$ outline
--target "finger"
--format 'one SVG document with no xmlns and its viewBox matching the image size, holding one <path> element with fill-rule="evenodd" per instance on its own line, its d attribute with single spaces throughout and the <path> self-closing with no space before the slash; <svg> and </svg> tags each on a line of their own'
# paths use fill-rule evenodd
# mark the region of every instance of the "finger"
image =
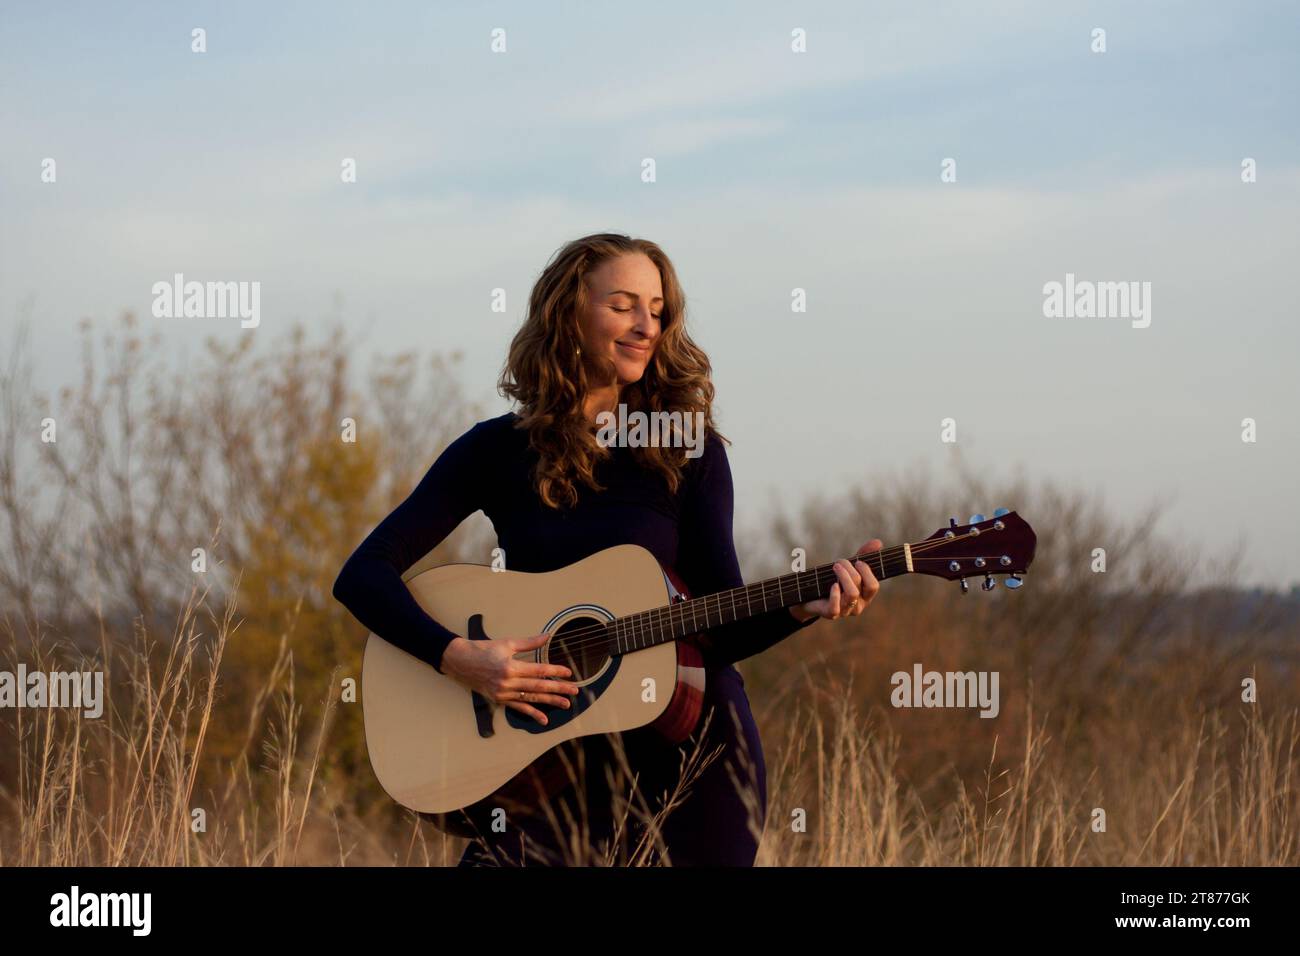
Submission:
<svg viewBox="0 0 1300 956">
<path fill-rule="evenodd" d="M 858 586 L 860 579 L 860 574 L 852 562 L 848 559 L 840 559 L 835 562 L 835 567 L 837 572 L 841 570 L 845 573 L 839 577 L 847 583 L 846 591 L 852 592 Z M 849 599 L 853 596 L 850 592 Z"/>
<path fill-rule="evenodd" d="M 572 677 L 574 672 L 567 666 L 556 663 L 544 664 L 529 662 L 524 662 L 539 669 L 534 672 L 539 676 Z M 534 647 L 539 647 L 550 641 L 552 635 L 544 633 L 536 636 L 537 643 Z M 535 639 L 527 639 L 531 641 Z M 563 645 L 559 646 L 563 649 Z"/>
<path fill-rule="evenodd" d="M 561 665 L 519 661 L 515 661 L 507 670 L 507 678 L 563 678 L 572 676 L 572 671 L 567 667 Z"/>
<path fill-rule="evenodd" d="M 863 589 L 859 597 L 851 612 L 853 616 L 857 616 L 863 613 L 870 603 L 879 587 L 879 585 L 868 569 L 867 573 L 864 577 L 863 582 Z"/>
<path fill-rule="evenodd" d="M 509 665 L 508 674 L 537 673 L 544 676 L 571 677 L 573 672 L 568 668 L 558 664 L 543 664 L 526 660 L 517 659 Z M 521 652 L 534 651 L 549 641 L 551 636 L 544 633 L 522 638 L 504 638 L 495 643 L 506 645 L 512 657 Z M 541 671 L 518 671 L 514 669 L 518 666 L 543 668 Z"/>
<path fill-rule="evenodd" d="M 883 547 L 883 541 L 880 539 L 872 539 L 863 546 L 860 550 L 860 552 L 869 552 L 879 550 Z"/>
<path fill-rule="evenodd" d="M 871 569 L 869 565 L 864 562 L 859 562 L 859 570 L 862 575 L 860 591 L 862 596 L 865 600 L 869 601 L 879 589 L 880 583 Z"/>
<path fill-rule="evenodd" d="M 846 606 L 859 596 L 859 587 L 855 577 L 860 577 L 856 571 L 846 567 L 847 562 L 842 563 L 837 562 L 835 566 L 836 572 L 839 577 L 843 594 L 842 603 Z"/>
<path fill-rule="evenodd" d="M 497 702 L 502 704 L 523 703 L 535 706 L 544 705 L 561 709 L 571 709 L 573 703 L 569 699 L 552 694 L 526 691 L 510 691 L 503 695 L 504 700 L 499 698 Z"/>
<path fill-rule="evenodd" d="M 836 582 L 832 587 L 831 613 L 828 615 L 830 619 L 836 620 L 843 616 L 849 600 L 845 595 L 845 590 L 844 585 L 840 582 Z"/>
<path fill-rule="evenodd" d="M 549 634 L 542 633 L 534 636 L 522 638 L 510 638 L 506 639 L 506 643 L 510 645 L 516 651 L 536 649 L 546 643 L 550 638 Z"/>
<path fill-rule="evenodd" d="M 501 691 L 517 694 L 520 690 L 533 694 L 553 695 L 559 698 L 564 694 L 575 695 L 578 691 L 577 685 L 569 682 L 547 679 L 537 679 L 521 676 L 504 680 L 501 685 Z"/>
<path fill-rule="evenodd" d="M 860 610 L 862 602 L 859 595 L 850 596 L 846 598 L 844 616 L 847 617 L 855 616 Z"/>
<path fill-rule="evenodd" d="M 508 702 L 506 706 L 533 717 L 540 723 L 545 725 L 549 723 L 547 717 L 540 711 L 522 702 Z"/>
<path fill-rule="evenodd" d="M 568 709 L 571 705 L 571 701 L 567 698 L 558 695 L 552 690 L 530 690 L 519 688 L 502 688 L 496 695 L 497 702 L 505 704 L 512 703 L 526 703 L 532 705 L 545 705 Z"/>
<path fill-rule="evenodd" d="M 832 620 L 837 619 L 839 615 L 839 611 L 841 600 L 841 586 L 837 580 L 832 585 L 827 599 L 828 605 L 826 612 L 824 616 Z"/>
</svg>

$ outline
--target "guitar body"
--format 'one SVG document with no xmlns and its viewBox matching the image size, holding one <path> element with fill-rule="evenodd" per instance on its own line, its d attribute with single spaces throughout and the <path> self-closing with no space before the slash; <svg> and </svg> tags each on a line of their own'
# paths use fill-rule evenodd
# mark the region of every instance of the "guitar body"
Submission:
<svg viewBox="0 0 1300 956">
<path fill-rule="evenodd" d="M 570 782 L 555 762 L 538 760 L 564 742 L 587 735 L 625 731 L 652 724 L 670 742 L 685 739 L 697 721 L 703 698 L 703 671 L 698 650 L 686 641 L 668 642 L 622 654 L 608 652 L 607 646 L 572 633 L 683 599 L 682 592 L 647 549 L 629 544 L 606 549 L 564 568 L 545 573 L 526 573 L 464 563 L 436 567 L 413 576 L 406 584 L 421 607 L 438 622 L 467 638 L 489 640 L 551 634 L 551 640 L 539 650 L 520 653 L 520 660 L 560 663 L 572 669 L 579 692 L 568 709 L 535 704 L 549 717 L 546 725 L 515 709 L 493 703 L 372 633 L 367 642 L 363 667 L 363 709 L 370 762 L 383 788 L 394 800 L 455 830 L 444 814 L 497 801 L 522 800 L 531 803 Z M 647 680 L 652 680 L 655 694 L 646 694 Z"/>
<path fill-rule="evenodd" d="M 395 800 L 455 833 L 472 836 L 490 809 L 532 808 L 570 784 L 581 737 L 647 728 L 673 744 L 683 742 L 695 729 L 703 708 L 705 674 L 699 644 L 708 630 L 828 596 L 837 579 L 833 563 L 704 596 L 690 597 L 681 582 L 642 546 L 626 544 L 606 549 L 566 567 L 548 573 L 526 573 L 467 563 L 443 566 L 407 575 L 406 584 L 417 602 L 434 619 L 471 641 L 550 636 L 544 647 L 515 655 L 523 660 L 561 664 L 571 669 L 579 691 L 569 708 L 535 704 L 549 718 L 546 724 L 474 692 L 372 633 L 364 654 L 363 699 L 365 730 L 371 764 L 383 788 Z M 999 507 L 990 518 L 974 514 L 966 526 L 954 519 L 924 540 L 858 554 L 878 580 L 914 572 L 959 582 L 965 594 L 968 578 L 984 577 L 980 590 L 991 591 L 1001 575 L 1009 591 L 1018 589 L 1035 553 L 1036 535 L 1018 513 Z"/>
</svg>

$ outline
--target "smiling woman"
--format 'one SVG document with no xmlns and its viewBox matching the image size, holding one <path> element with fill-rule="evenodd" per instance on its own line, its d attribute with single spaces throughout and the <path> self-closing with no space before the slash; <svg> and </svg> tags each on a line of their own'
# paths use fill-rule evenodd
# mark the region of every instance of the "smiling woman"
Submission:
<svg viewBox="0 0 1300 956">
<path fill-rule="evenodd" d="M 593 418 L 595 410 L 612 408 L 624 383 L 637 382 L 643 377 L 660 339 L 665 310 L 661 276 L 654 262 L 645 254 L 627 254 L 607 259 L 594 269 L 586 281 L 589 296 L 580 315 L 579 330 L 589 358 L 598 361 L 607 357 L 613 368 L 604 381 L 587 394 L 585 408 L 588 418 Z"/>
<path fill-rule="evenodd" d="M 707 430 L 714 431 L 711 413 L 713 394 L 708 356 L 692 341 L 685 328 L 685 299 L 671 261 L 655 243 L 604 233 L 572 242 L 556 254 L 531 292 L 528 317 L 512 342 L 499 389 L 522 406 L 523 425 L 542 458 L 537 489 L 546 504 L 574 504 L 576 481 L 592 486 L 594 464 L 607 455 L 592 438 L 597 415 L 625 403 L 628 411 L 702 413 Z M 638 463 L 659 473 L 675 493 L 682 478 L 683 455 L 652 447 L 636 457 Z"/>
<path fill-rule="evenodd" d="M 471 640 L 426 614 L 401 578 L 468 515 L 480 509 L 491 519 L 511 571 L 552 572 L 616 545 L 635 544 L 650 552 L 669 577 L 697 597 L 743 586 L 733 540 L 733 484 L 726 451 L 711 419 L 713 390 L 708 359 L 685 332 L 685 300 L 670 260 L 654 242 L 603 233 L 574 241 L 559 251 L 532 289 L 527 317 L 513 340 L 499 386 L 521 409 L 477 424 L 445 450 L 409 498 L 383 521 L 347 561 L 333 592 L 375 635 L 429 664 L 482 698 L 546 726 L 557 708 L 569 711 L 581 677 L 559 662 L 520 659 L 548 644 L 550 634 Z M 477 837 L 466 849 L 461 865 L 572 862 L 574 842 L 585 844 L 577 862 L 628 862 L 681 775 L 683 761 L 695 748 L 718 753 L 658 824 L 661 863 L 752 865 L 765 819 L 767 794 L 761 742 L 735 661 L 759 652 L 816 620 L 861 614 L 879 586 L 865 562 L 835 562 L 836 583 L 825 598 L 714 627 L 681 650 L 678 684 L 696 689 L 703 669 L 703 705 L 697 732 L 673 743 L 649 725 L 618 735 L 582 737 L 584 773 L 548 812 L 512 812 L 503 833 L 490 817 L 466 814 Z M 664 445 L 604 447 L 595 436 L 597 418 L 617 406 L 701 421 L 702 454 Z M 620 820 L 614 808 L 622 781 L 632 777 L 648 814 L 633 821 Z M 584 820 L 576 834 L 554 821 Z"/>
</svg>

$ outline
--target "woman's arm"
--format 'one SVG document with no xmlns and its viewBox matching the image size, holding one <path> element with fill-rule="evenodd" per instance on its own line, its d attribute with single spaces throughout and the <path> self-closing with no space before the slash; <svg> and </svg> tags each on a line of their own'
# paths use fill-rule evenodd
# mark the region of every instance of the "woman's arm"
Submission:
<svg viewBox="0 0 1300 956">
<path fill-rule="evenodd" d="M 733 535 L 734 485 L 726 451 L 721 441 L 710 433 L 701 456 L 687 467 L 697 470 L 685 488 L 679 527 L 678 571 L 694 598 L 743 586 Z M 712 666 L 734 663 L 759 653 L 819 619 L 817 614 L 800 620 L 798 607 L 779 609 L 710 629 L 702 642 L 705 665 Z"/>
<path fill-rule="evenodd" d="M 481 422 L 447 446 L 408 498 L 379 524 L 348 559 L 333 586 L 333 594 L 368 630 L 440 670 L 443 651 L 458 636 L 429 616 L 416 601 L 402 580 L 402 574 L 441 542 L 464 518 L 483 507 L 483 481 L 496 470 L 496 462 L 489 461 L 484 440 L 488 422 Z"/>
</svg>

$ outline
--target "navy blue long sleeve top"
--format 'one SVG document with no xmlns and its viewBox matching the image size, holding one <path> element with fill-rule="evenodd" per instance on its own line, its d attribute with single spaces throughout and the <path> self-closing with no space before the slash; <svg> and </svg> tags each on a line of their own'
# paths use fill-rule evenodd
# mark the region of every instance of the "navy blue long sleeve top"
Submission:
<svg viewBox="0 0 1300 956">
<path fill-rule="evenodd" d="M 543 504 L 531 481 L 537 456 L 513 412 L 480 422 L 447 446 L 408 498 L 386 517 L 348 558 L 333 587 L 333 595 L 370 631 L 440 670 L 443 652 L 464 622 L 436 622 L 419 605 L 402 582 L 402 575 L 470 515 L 481 509 L 492 522 L 510 570 L 541 573 L 564 567 L 605 548 L 627 543 L 639 544 L 676 572 L 694 598 L 743 585 L 733 539 L 734 488 L 725 446 L 710 432 L 700 457 L 688 460 L 677 493 L 671 495 L 661 474 L 639 466 L 629 448 L 614 447 L 611 456 L 595 465 L 595 475 L 606 490 L 597 492 L 578 482 L 578 501 L 574 507 L 555 509 Z M 782 608 L 709 630 L 703 649 L 705 666 L 724 666 L 758 653 L 818 619 L 800 622 Z"/>
</svg>

